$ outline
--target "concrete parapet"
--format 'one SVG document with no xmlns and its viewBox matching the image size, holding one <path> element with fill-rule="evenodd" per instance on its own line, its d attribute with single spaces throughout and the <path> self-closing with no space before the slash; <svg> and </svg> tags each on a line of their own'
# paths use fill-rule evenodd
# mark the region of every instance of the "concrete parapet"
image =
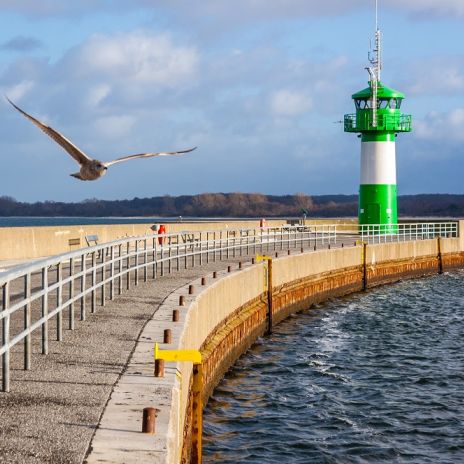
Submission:
<svg viewBox="0 0 464 464">
<path fill-rule="evenodd" d="M 82 247 L 86 246 L 85 235 L 98 235 L 100 244 L 126 237 L 150 235 L 154 232 L 149 228 L 154 224 L 125 224 L 95 225 L 86 225 L 64 226 L 10 227 L 0 228 L 0 260 L 14 260 L 31 259 L 60 254 Z M 259 227 L 259 220 L 225 221 L 183 222 L 167 223 L 166 233 L 175 233 L 189 231 L 223 230 L 227 228 L 235 229 Z M 288 223 L 283 219 L 277 220 L 268 220 L 267 227 L 277 227 Z M 70 239 L 80 239 L 80 246 L 68 244 Z"/>
<path fill-rule="evenodd" d="M 202 290 L 196 295 L 188 295 L 187 286 L 170 295 L 143 333 L 127 372 L 153 370 L 153 361 L 150 357 L 150 349 L 155 341 L 161 341 L 164 328 L 172 328 L 173 342 L 170 346 L 182 349 L 200 349 L 203 357 L 205 390 L 203 396 L 207 397 L 225 371 L 265 330 L 267 314 L 265 279 L 265 263 L 245 266 L 243 270 L 231 273 L 221 272 L 216 279 L 206 279 L 206 286 L 200 286 L 200 280 L 192 283 Z M 445 269 L 449 266 L 464 266 L 464 244 L 461 239 L 441 239 L 441 258 L 438 253 L 438 241 L 433 239 L 413 242 L 368 245 L 364 264 L 362 246 L 320 251 L 284 257 L 273 261 L 273 318 L 276 323 L 292 313 L 309 307 L 328 298 L 362 290 L 364 275 L 369 286 L 390 282 L 406 277 L 415 277 L 439 272 L 439 259 Z M 191 436 L 191 382 L 192 364 L 185 362 L 167 366 L 166 378 L 152 378 L 143 394 L 142 383 L 125 374 L 117 386 L 102 419 L 102 432 L 97 431 L 92 445 L 94 449 L 87 462 L 143 462 L 148 459 L 169 463 L 188 462 Z M 150 440 L 146 437 L 130 435 L 104 427 L 109 423 L 108 414 L 126 421 L 125 429 L 137 430 L 133 410 L 142 411 L 142 400 L 149 397 L 154 407 L 160 408 L 158 434 Z M 175 323 L 169 318 L 173 308 L 179 308 L 179 295 L 185 295 L 185 305 L 181 308 L 181 323 Z M 140 450 L 133 454 L 122 452 L 123 460 L 107 446 Z M 139 396 L 134 401 L 133 389 Z M 131 443 L 120 443 L 127 438 Z M 111 437 L 113 445 L 108 444 Z"/>
</svg>

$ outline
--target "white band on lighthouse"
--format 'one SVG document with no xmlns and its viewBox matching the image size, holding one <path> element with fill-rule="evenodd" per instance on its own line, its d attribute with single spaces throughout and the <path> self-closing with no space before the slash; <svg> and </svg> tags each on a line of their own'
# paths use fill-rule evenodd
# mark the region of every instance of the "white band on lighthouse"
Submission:
<svg viewBox="0 0 464 464">
<path fill-rule="evenodd" d="M 361 142 L 361 185 L 368 185 L 383 184 L 392 185 L 396 185 L 396 161 L 395 142 L 379 142 Z"/>
</svg>

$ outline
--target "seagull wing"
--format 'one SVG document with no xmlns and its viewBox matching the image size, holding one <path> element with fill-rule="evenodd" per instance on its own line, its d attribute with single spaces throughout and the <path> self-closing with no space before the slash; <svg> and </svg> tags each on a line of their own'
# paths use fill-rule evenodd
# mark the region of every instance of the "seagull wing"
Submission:
<svg viewBox="0 0 464 464">
<path fill-rule="evenodd" d="M 196 149 L 198 147 L 194 147 L 189 149 L 173 152 L 166 152 L 150 153 L 136 154 L 123 157 L 117 159 L 112 161 L 101 163 L 105 166 L 108 167 L 115 164 L 133 159 L 140 158 L 146 158 L 164 156 L 177 156 L 185 154 L 190 152 Z"/>
<path fill-rule="evenodd" d="M 27 113 L 14 104 L 7 96 L 6 98 L 11 105 L 45 133 L 50 137 L 63 148 L 80 164 L 84 164 L 91 160 L 89 157 L 64 136 L 57 131 L 50 127 L 44 124 Z"/>
</svg>

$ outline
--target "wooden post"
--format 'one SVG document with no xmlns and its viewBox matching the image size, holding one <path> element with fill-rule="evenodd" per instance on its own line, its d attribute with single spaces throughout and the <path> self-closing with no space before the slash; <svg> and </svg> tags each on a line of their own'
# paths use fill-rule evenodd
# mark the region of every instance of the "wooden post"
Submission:
<svg viewBox="0 0 464 464">
<path fill-rule="evenodd" d="M 443 274 L 443 263 L 441 247 L 441 236 L 437 237 L 437 243 L 438 257 L 437 255 L 438 261 L 438 272 L 439 274 Z"/>
<path fill-rule="evenodd" d="M 268 328 L 267 333 L 270 334 L 272 333 L 273 321 L 273 291 L 272 264 L 272 258 L 267 261 L 267 284 L 268 306 Z"/>
<path fill-rule="evenodd" d="M 363 277 L 363 291 L 366 291 L 368 282 L 367 281 L 367 243 L 363 242 L 362 245 L 362 257 Z"/>
<path fill-rule="evenodd" d="M 203 399 L 202 397 L 203 393 L 203 379 L 202 364 L 193 364 L 193 384 L 192 386 L 193 402 L 192 446 L 191 463 L 200 464 L 202 463 L 202 421 Z"/>
</svg>

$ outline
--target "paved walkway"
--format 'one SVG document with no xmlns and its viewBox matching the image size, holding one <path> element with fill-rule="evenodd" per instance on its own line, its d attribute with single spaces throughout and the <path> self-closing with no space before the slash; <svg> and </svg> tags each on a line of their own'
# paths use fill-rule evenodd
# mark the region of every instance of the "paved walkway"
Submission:
<svg viewBox="0 0 464 464">
<path fill-rule="evenodd" d="M 142 283 L 100 308 L 84 322 L 76 322 L 76 331 L 65 330 L 63 342 L 50 341 L 50 352 L 48 356 L 42 356 L 36 347 L 32 360 L 32 368 L 29 372 L 21 369 L 22 351 L 12 352 L 12 376 L 11 393 L 0 393 L 0 463 L 82 463 L 89 445 L 114 385 L 124 370 L 137 341 L 139 334 L 163 301 L 171 292 L 196 278 L 226 267 L 228 263 L 252 259 L 243 257 L 234 260 L 213 263 L 167 275 L 154 281 Z"/>
<path fill-rule="evenodd" d="M 141 332 L 166 297 L 178 288 L 197 278 L 226 268 L 228 264 L 251 260 L 251 255 L 179 271 L 134 287 L 112 301 L 107 301 L 105 308 L 98 306 L 95 314 L 88 313 L 86 321 L 76 321 L 76 331 L 64 330 L 63 342 L 50 341 L 48 356 L 40 355 L 39 330 L 33 337 L 32 370 L 22 371 L 22 347 L 12 351 L 11 393 L 0 393 L 0 463 L 82 463 L 114 386 L 125 369 Z M 52 334 L 54 321 L 50 320 L 50 334 Z"/>
</svg>

